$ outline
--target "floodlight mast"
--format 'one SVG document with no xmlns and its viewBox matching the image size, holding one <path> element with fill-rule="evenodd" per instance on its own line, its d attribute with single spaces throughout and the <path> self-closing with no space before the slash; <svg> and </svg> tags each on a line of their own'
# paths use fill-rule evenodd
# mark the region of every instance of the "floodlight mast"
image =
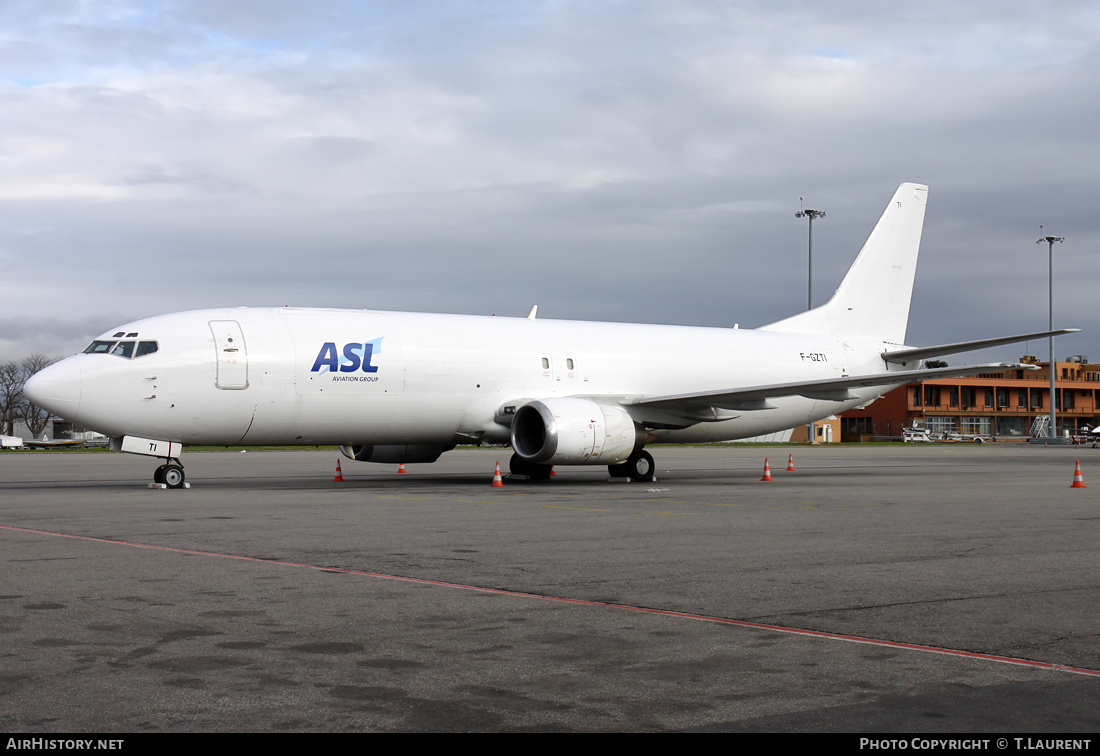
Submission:
<svg viewBox="0 0 1100 756">
<path fill-rule="evenodd" d="M 1053 335 L 1049 339 L 1050 406 L 1049 419 L 1050 427 L 1049 434 L 1052 439 L 1057 437 L 1056 428 L 1056 389 L 1055 374 L 1056 368 Z M 1046 235 L 1037 240 L 1036 244 L 1048 243 L 1048 330 L 1053 331 L 1053 267 L 1052 262 L 1053 256 L 1052 251 L 1054 242 L 1064 243 L 1064 237 Z M 1041 234 L 1043 227 L 1041 224 L 1040 230 Z"/>
<path fill-rule="evenodd" d="M 813 251 L 812 234 L 813 222 L 815 218 L 824 218 L 826 212 L 814 209 L 803 209 L 795 213 L 795 218 L 800 218 L 804 217 L 808 218 L 808 309 L 813 309 L 812 278 L 812 249 Z"/>
<path fill-rule="evenodd" d="M 808 301 L 807 310 L 813 309 L 812 277 L 812 252 L 813 248 L 812 239 L 812 235 L 813 219 L 825 217 L 825 212 L 814 209 L 801 209 L 794 214 L 796 218 L 806 217 L 808 220 Z M 816 442 L 815 435 L 815 424 L 811 422 L 807 426 L 807 443 L 812 444 Z M 800 197 L 800 201 L 804 198 Z"/>
</svg>

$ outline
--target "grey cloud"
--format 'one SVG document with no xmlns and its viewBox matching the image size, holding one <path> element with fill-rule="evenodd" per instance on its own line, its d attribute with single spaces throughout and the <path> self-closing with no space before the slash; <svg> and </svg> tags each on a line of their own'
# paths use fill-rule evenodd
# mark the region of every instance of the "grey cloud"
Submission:
<svg viewBox="0 0 1100 756">
<path fill-rule="evenodd" d="M 919 180 L 933 186 L 909 337 L 927 343 L 1042 327 L 1045 266 L 1034 243 L 1040 222 L 1066 236 L 1057 271 L 1068 325 L 1095 326 L 1091 253 L 1098 241 L 1091 215 L 1098 96 L 1087 85 L 1097 58 L 1100 20 L 1088 2 L 1065 3 L 1055 15 L 1040 7 L 936 2 L 885 8 L 879 3 L 544 2 L 498 3 L 171 3 L 152 6 L 120 1 L 106 4 L 44 3 L 7 5 L 0 13 L 19 80 L 1 89 L 0 152 L 10 183 L 0 198 L 0 266 L 19 312 L 33 313 L 46 295 L 78 306 L 93 335 L 123 321 L 164 311 L 216 305 L 291 304 L 524 314 L 536 300 L 545 316 L 750 326 L 782 317 L 805 306 L 805 225 L 792 217 L 800 196 L 829 214 L 815 230 L 815 289 L 819 302 L 835 287 L 898 182 Z M 0 349 L 35 351 L 14 329 Z"/>
</svg>

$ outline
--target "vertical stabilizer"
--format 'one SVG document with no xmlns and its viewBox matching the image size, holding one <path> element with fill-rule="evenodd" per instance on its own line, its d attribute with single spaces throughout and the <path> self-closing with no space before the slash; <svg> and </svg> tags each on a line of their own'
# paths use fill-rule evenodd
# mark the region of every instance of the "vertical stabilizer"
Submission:
<svg viewBox="0 0 1100 756">
<path fill-rule="evenodd" d="M 822 306 L 763 327 L 764 331 L 818 333 L 843 337 L 860 338 L 897 344 L 904 343 L 928 192 L 928 186 L 904 182 L 898 189 L 832 298 Z"/>
</svg>

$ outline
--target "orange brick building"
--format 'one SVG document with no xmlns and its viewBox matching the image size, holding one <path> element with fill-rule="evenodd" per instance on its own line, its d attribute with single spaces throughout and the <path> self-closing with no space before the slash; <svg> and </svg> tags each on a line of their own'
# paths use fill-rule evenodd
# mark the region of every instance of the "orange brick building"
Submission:
<svg viewBox="0 0 1100 756">
<path fill-rule="evenodd" d="M 965 377 L 936 379 L 908 384 L 889 392 L 863 409 L 851 410 L 840 414 L 841 441 L 867 441 L 901 437 L 903 428 L 918 426 L 927 428 L 934 433 L 945 430 L 995 437 L 997 441 L 1025 440 L 1031 435 L 1037 419 L 1050 415 L 1050 383 L 1049 364 L 1027 355 L 1019 361 L 1040 366 L 1039 370 L 1010 370 Z M 1056 363 L 1056 419 L 1060 431 L 1094 427 L 1099 416 L 1100 364 L 1090 364 L 1087 357 L 1075 356 Z"/>
</svg>

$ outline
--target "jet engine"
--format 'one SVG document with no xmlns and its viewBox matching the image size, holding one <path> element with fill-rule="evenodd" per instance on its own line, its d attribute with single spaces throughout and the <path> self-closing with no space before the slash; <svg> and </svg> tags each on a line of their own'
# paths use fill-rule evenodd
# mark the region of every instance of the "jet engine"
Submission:
<svg viewBox="0 0 1100 756">
<path fill-rule="evenodd" d="M 404 463 L 430 463 L 436 461 L 441 454 L 454 448 L 454 445 L 407 444 L 409 445 L 341 445 L 340 450 L 343 455 L 354 460 L 393 464 Z"/>
<path fill-rule="evenodd" d="M 562 397 L 532 401 L 519 407 L 516 411 L 511 426 L 511 444 L 516 454 L 527 462 L 543 464 L 593 464 L 608 465 L 622 463 L 636 450 L 644 445 L 645 433 L 621 406 L 603 404 L 587 399 Z"/>
</svg>

